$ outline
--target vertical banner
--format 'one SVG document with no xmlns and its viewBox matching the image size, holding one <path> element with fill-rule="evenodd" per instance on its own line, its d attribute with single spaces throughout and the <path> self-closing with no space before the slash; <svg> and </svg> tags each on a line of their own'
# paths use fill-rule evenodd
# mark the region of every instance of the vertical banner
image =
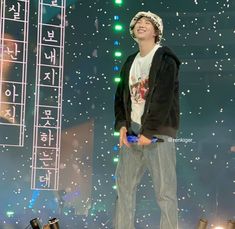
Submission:
<svg viewBox="0 0 235 229">
<path fill-rule="evenodd" d="M 31 188 L 39 190 L 58 190 L 59 180 L 59 167 L 60 161 L 61 139 L 62 100 L 63 78 L 64 52 L 65 19 L 65 4 L 66 0 L 39 0 L 38 5 L 38 20 L 37 43 L 37 52 L 35 98 L 35 104 L 34 131 L 33 142 L 32 165 Z M 46 18 L 46 12 L 49 12 L 54 9 L 58 11 L 59 17 L 50 19 Z"/>
<path fill-rule="evenodd" d="M 0 145 L 11 146 L 24 146 L 25 115 L 26 95 L 27 67 L 28 43 L 29 10 L 29 0 L 16 0 L 13 4 L 6 0 L 1 0 L 0 25 Z"/>
</svg>

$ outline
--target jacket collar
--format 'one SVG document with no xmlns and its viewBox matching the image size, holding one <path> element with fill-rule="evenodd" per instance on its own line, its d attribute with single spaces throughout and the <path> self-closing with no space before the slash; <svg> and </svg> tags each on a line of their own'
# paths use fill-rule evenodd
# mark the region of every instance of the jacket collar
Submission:
<svg viewBox="0 0 235 229">
<path fill-rule="evenodd" d="M 164 46 L 158 48 L 153 57 L 152 63 L 150 68 L 149 77 L 149 85 L 153 85 L 156 79 L 155 78 L 161 67 L 162 65 L 163 67 L 162 59 L 163 59 L 165 55 L 171 56 L 176 62 L 178 66 L 180 65 L 180 61 L 176 55 L 166 46 Z M 128 57 L 128 58 L 125 64 L 124 74 L 125 78 L 125 84 L 129 89 L 129 79 L 130 69 L 133 62 L 138 52 L 137 52 Z"/>
</svg>

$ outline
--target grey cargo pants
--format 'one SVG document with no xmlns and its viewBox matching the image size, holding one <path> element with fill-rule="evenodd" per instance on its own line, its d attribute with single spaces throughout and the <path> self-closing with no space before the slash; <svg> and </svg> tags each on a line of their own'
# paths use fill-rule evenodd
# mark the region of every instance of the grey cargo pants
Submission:
<svg viewBox="0 0 235 229">
<path fill-rule="evenodd" d="M 160 229 L 178 229 L 177 197 L 176 165 L 176 159 L 175 144 L 169 136 L 159 135 L 157 137 L 164 139 L 164 143 L 157 143 L 144 146 L 139 146 L 136 144 L 132 144 L 129 148 L 124 145 L 120 150 L 119 160 L 116 171 L 117 197 L 115 217 L 114 220 L 115 229 L 134 229 L 134 217 L 136 197 L 136 189 L 146 169 L 148 169 L 152 178 L 157 202 L 160 208 L 161 212 Z"/>
</svg>

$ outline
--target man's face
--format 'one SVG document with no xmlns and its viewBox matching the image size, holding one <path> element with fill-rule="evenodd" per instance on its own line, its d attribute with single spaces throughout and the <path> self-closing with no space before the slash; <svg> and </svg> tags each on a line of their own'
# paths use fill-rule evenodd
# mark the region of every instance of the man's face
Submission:
<svg viewBox="0 0 235 229">
<path fill-rule="evenodd" d="M 146 40 L 155 41 L 156 33 L 155 28 L 150 19 L 146 17 L 141 17 L 136 23 L 133 30 L 134 34 L 135 37 L 139 40 Z"/>
</svg>

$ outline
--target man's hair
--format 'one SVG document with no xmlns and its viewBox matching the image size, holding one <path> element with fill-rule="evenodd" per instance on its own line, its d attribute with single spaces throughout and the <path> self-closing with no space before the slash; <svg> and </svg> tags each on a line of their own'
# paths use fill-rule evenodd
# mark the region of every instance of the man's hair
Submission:
<svg viewBox="0 0 235 229">
<path fill-rule="evenodd" d="M 155 43 L 158 43 L 160 41 L 159 32 L 160 32 L 157 26 L 150 20 L 149 20 L 153 26 L 156 34 L 155 39 Z"/>
<path fill-rule="evenodd" d="M 151 21 L 152 20 L 147 17 L 143 16 L 141 17 L 137 20 L 135 24 L 131 29 L 133 30 L 136 25 L 136 24 L 140 19 L 144 17 L 148 19 L 151 23 L 153 26 L 156 34 L 155 39 L 155 43 L 158 43 L 160 41 L 159 32 L 160 32 L 158 28 L 152 21 Z M 135 37 L 134 33 L 133 36 Z"/>
<path fill-rule="evenodd" d="M 153 13 L 149 11 L 145 12 L 146 11 L 140 11 L 132 18 L 130 23 L 129 30 L 130 34 L 135 41 L 138 42 L 138 41 L 134 35 L 134 33 L 133 29 L 136 24 L 136 23 L 140 18 L 145 17 L 153 24 L 156 34 L 155 43 L 160 43 L 163 35 L 163 23 L 161 17 L 160 17 L 156 14 Z"/>
</svg>

